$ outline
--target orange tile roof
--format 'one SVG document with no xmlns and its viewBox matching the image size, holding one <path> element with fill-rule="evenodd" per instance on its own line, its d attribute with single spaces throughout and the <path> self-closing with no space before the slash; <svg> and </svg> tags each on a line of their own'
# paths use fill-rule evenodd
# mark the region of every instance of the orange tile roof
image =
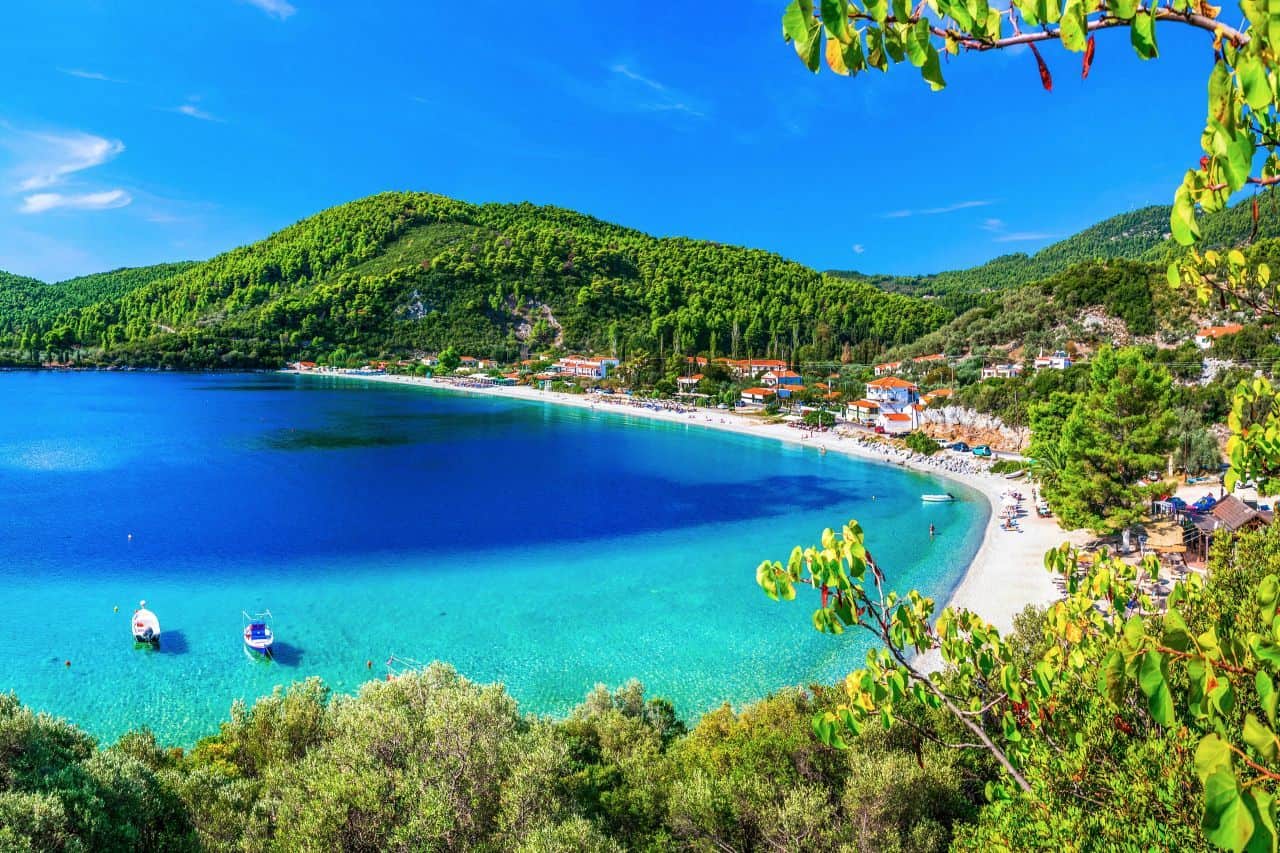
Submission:
<svg viewBox="0 0 1280 853">
<path fill-rule="evenodd" d="M 867 409 L 874 409 L 878 410 L 880 408 L 880 404 L 866 399 L 860 399 L 848 404 L 856 408 Z"/>
<path fill-rule="evenodd" d="M 905 421 L 910 421 L 911 419 L 909 415 L 898 413 L 887 413 L 882 416 L 887 420 L 898 422 Z"/>
<path fill-rule="evenodd" d="M 1211 337 L 1216 338 L 1236 334 L 1242 331 L 1244 327 L 1239 324 L 1227 324 L 1229 325 L 1204 327 L 1198 330 L 1197 335 L 1204 337 Z"/>
<path fill-rule="evenodd" d="M 768 395 L 775 395 L 774 389 L 759 387 L 749 388 L 743 390 L 742 394 L 747 395 L 763 396 Z"/>
<path fill-rule="evenodd" d="M 874 380 L 868 383 L 868 387 L 889 388 L 898 388 L 917 389 L 918 387 L 914 383 L 895 377 L 887 377 Z"/>
</svg>

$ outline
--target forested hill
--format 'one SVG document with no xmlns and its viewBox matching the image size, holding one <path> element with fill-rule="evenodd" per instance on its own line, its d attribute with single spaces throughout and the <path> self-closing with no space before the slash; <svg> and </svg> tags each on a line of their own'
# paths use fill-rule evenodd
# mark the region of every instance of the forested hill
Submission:
<svg viewBox="0 0 1280 853">
<path fill-rule="evenodd" d="M 354 357 L 392 356 L 453 346 L 475 354 L 513 357 L 523 350 L 553 346 L 598 351 L 700 352 L 824 359 L 858 348 L 864 353 L 913 340 L 951 319 L 943 307 L 853 281 L 832 278 L 768 252 L 680 238 L 656 238 L 567 210 L 527 205 L 473 205 L 426 193 L 386 193 L 323 211 L 261 241 L 198 264 L 183 267 L 95 302 L 39 315 L 25 326 L 10 324 L 5 347 L 65 329 L 65 344 L 106 361 L 193 366 L 272 365 L 289 358 L 344 354 Z"/>
<path fill-rule="evenodd" d="M 126 268 L 81 277 L 53 284 L 46 284 L 35 279 L 0 272 L 0 341 L 25 347 L 30 344 L 29 338 L 37 332 L 42 336 L 54 330 L 58 319 L 77 309 L 83 308 L 103 300 L 116 298 L 158 279 L 173 275 L 193 265 L 189 263 L 173 263 L 139 268 Z"/>
<path fill-rule="evenodd" d="M 975 267 L 919 276 L 876 275 L 852 271 L 832 271 L 828 274 L 870 283 L 890 292 L 933 298 L 957 314 L 989 301 L 992 293 L 1044 280 L 1082 262 L 1116 259 L 1162 261 L 1176 248 L 1169 238 L 1170 206 L 1156 205 L 1114 216 L 1029 255 L 1021 253 L 1000 256 Z M 1250 198 L 1230 208 L 1202 218 L 1203 249 L 1237 246 L 1254 239 L 1280 237 L 1280 197 L 1273 189 L 1259 195 L 1259 218 L 1255 234 Z"/>
</svg>

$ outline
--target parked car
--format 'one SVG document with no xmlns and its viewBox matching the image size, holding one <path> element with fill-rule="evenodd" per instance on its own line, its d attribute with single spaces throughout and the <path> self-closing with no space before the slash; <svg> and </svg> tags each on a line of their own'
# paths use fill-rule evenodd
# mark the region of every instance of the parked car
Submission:
<svg viewBox="0 0 1280 853">
<path fill-rule="evenodd" d="M 970 451 L 970 446 L 966 443 L 962 441 L 958 441 L 948 446 L 948 449 L 962 453 L 966 453 Z"/>
<path fill-rule="evenodd" d="M 987 445 L 981 445 L 972 448 L 972 454 L 979 457 L 992 457 L 992 449 Z"/>
</svg>

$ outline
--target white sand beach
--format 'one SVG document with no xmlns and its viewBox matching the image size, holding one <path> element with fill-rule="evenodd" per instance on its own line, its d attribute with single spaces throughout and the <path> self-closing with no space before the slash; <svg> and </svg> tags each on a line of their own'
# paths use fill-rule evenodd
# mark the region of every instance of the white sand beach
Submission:
<svg viewBox="0 0 1280 853">
<path fill-rule="evenodd" d="M 964 484 L 981 492 L 990 501 L 991 511 L 984 538 L 968 570 L 947 605 L 972 610 L 1004 632 L 1012 627 L 1014 616 L 1028 605 L 1047 605 L 1061 597 L 1043 563 L 1044 553 L 1067 539 L 1080 544 L 1088 537 L 1081 531 L 1064 532 L 1053 519 L 1040 519 L 1033 511 L 1019 520 L 1019 530 L 1002 530 L 999 515 L 1002 494 L 1012 488 L 1025 492 L 1029 489 L 999 476 L 972 470 L 971 458 L 948 453 L 925 457 L 896 448 L 829 433 L 810 434 L 783 424 L 770 424 L 726 410 L 672 411 L 603 403 L 596 396 L 546 392 L 526 386 L 469 387 L 438 379 L 379 374 L 325 374 L 320 375 L 383 383 L 418 386 L 612 412 L 629 417 L 651 419 L 770 438 L 781 441 L 824 447 L 827 451 L 938 475 Z"/>
</svg>

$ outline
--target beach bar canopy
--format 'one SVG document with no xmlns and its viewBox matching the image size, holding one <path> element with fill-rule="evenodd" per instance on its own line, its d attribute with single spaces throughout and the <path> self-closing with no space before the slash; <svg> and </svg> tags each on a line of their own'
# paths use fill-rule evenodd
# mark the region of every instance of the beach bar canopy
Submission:
<svg viewBox="0 0 1280 853">
<path fill-rule="evenodd" d="M 1163 521 L 1146 525 L 1146 531 L 1147 539 L 1145 545 L 1147 549 L 1161 553 L 1185 553 L 1187 549 L 1184 539 L 1185 535 L 1184 527 L 1173 521 Z"/>
</svg>

